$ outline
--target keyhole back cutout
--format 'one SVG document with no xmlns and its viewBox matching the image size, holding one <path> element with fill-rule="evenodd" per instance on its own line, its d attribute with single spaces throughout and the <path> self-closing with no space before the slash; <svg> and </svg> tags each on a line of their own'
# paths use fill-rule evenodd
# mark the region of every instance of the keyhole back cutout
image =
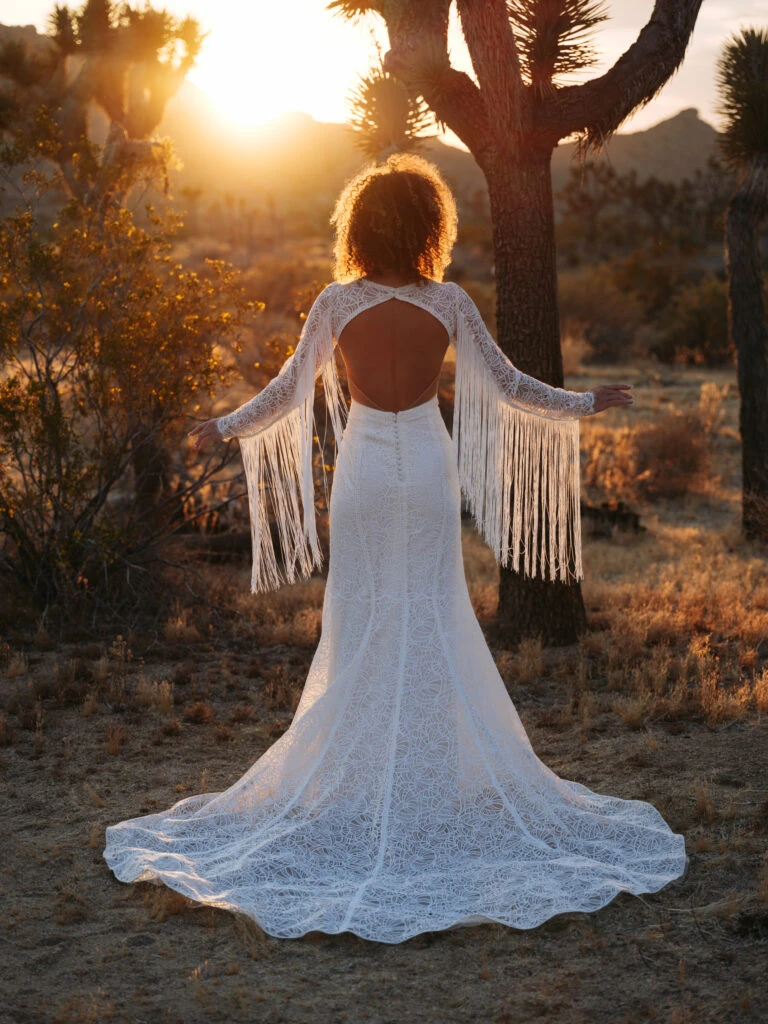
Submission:
<svg viewBox="0 0 768 1024">
<path fill-rule="evenodd" d="M 351 398 L 383 411 L 398 412 L 430 400 L 437 391 L 436 387 L 450 340 L 447 330 L 438 318 L 406 297 L 391 296 L 360 311 L 345 324 L 338 338 L 338 345 L 346 366 Z"/>
</svg>

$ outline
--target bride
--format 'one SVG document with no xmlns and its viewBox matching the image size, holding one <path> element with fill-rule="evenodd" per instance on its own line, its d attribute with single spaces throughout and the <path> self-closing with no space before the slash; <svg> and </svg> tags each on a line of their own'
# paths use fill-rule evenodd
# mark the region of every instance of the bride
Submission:
<svg viewBox="0 0 768 1024">
<path fill-rule="evenodd" d="M 195 900 L 248 915 L 273 937 L 297 937 L 315 929 L 395 944 L 419 933 L 487 922 L 531 929 L 556 913 L 599 910 L 620 892 L 655 892 L 685 872 L 685 836 L 673 833 L 657 809 L 647 802 L 605 795 L 559 777 L 537 757 L 499 674 L 471 605 L 462 564 L 461 493 L 498 561 L 530 576 L 580 579 L 578 419 L 633 400 L 628 385 L 606 385 L 584 394 L 551 387 L 518 371 L 493 341 L 469 295 L 455 283 L 442 282 L 457 230 L 454 199 L 435 167 L 419 158 L 399 155 L 360 174 L 347 185 L 336 205 L 335 279 L 313 303 L 295 351 L 267 387 L 235 411 L 191 430 L 196 447 L 238 437 L 247 477 L 253 540 L 252 591 L 269 590 L 308 575 L 323 562 L 316 534 L 312 467 L 315 383 L 321 375 L 337 448 L 330 502 L 330 553 L 319 642 L 290 728 L 228 790 L 183 798 L 165 811 L 126 820 L 107 828 L 104 857 L 119 881 L 163 883 Z M 452 436 L 446 429 L 437 400 L 437 379 L 449 344 L 457 357 Z M 335 371 L 336 346 L 347 368 L 351 401 L 348 409 Z M 280 560 L 270 534 L 268 494 L 278 529 Z"/>
</svg>

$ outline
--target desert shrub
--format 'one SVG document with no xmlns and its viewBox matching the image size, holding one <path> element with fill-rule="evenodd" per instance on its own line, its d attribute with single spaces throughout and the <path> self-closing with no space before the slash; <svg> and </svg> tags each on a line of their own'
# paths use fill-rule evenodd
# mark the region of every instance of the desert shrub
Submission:
<svg viewBox="0 0 768 1024">
<path fill-rule="evenodd" d="M 697 282 L 685 284 L 673 298 L 661 319 L 661 334 L 652 351 L 661 361 L 710 366 L 733 363 L 734 349 L 728 335 L 727 308 L 727 285 L 713 274 L 707 274 Z"/>
<path fill-rule="evenodd" d="M 709 463 L 709 448 L 698 414 L 692 413 L 671 412 L 655 422 L 636 429 L 634 434 L 637 474 L 635 482 L 642 496 L 652 500 L 660 497 L 673 498 L 685 495 L 695 481 L 699 480 L 706 471 Z"/>
<path fill-rule="evenodd" d="M 663 362 L 709 366 L 726 365 L 733 362 L 734 352 L 728 336 L 726 283 L 713 273 L 702 274 L 683 259 L 665 250 L 657 254 L 646 247 L 621 258 L 614 258 L 599 264 L 561 271 L 559 278 L 559 307 L 564 336 L 579 333 L 590 346 L 592 361 L 618 362 L 632 356 L 649 355 Z"/>
<path fill-rule="evenodd" d="M 0 223 L 0 570 L 22 584 L 38 603 L 68 613 L 94 595 L 120 594 L 129 580 L 148 579 L 156 542 L 179 529 L 196 491 L 206 486 L 232 457 L 229 448 L 217 451 L 203 464 L 184 441 L 198 403 L 230 378 L 221 354 L 224 341 L 237 348 L 237 328 L 255 305 L 243 298 L 233 269 L 221 263 L 209 262 L 205 275 L 186 270 L 169 255 L 179 220 L 146 207 L 144 227 L 129 209 L 101 194 L 97 201 L 71 196 L 62 207 L 55 176 L 30 160 L 36 154 L 46 155 L 46 139 L 38 125 L 27 140 L 17 138 L 0 152 L 0 180 L 16 198 L 16 210 Z M 40 210 L 58 200 L 59 214 L 48 229 Z"/>
<path fill-rule="evenodd" d="M 688 283 L 689 266 L 675 247 L 668 245 L 656 246 L 649 241 L 640 247 L 611 265 L 611 277 L 615 286 L 623 296 L 631 296 L 639 303 L 645 320 L 651 320 L 659 316 L 671 303 L 680 290 Z"/>
<path fill-rule="evenodd" d="M 707 429 L 698 410 L 688 412 L 672 411 L 651 423 L 613 429 L 597 428 L 585 434 L 586 465 L 584 475 L 586 485 L 611 498 L 629 501 L 651 501 L 661 498 L 678 498 L 689 492 L 692 487 L 706 475 L 711 455 Z"/>
<path fill-rule="evenodd" d="M 633 339 L 643 317 L 642 305 L 629 290 L 622 289 L 615 282 L 611 265 L 605 264 L 560 272 L 558 286 L 558 302 L 563 336 L 576 335 L 589 345 L 591 358 L 596 361 L 622 362 L 634 353 Z"/>
</svg>

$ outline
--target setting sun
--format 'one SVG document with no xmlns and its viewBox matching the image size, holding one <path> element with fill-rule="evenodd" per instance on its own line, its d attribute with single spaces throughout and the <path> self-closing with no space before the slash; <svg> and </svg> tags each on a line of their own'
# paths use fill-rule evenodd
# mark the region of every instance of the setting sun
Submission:
<svg viewBox="0 0 768 1024">
<path fill-rule="evenodd" d="M 319 121 L 343 122 L 348 116 L 347 95 L 361 73 L 366 73 L 375 57 L 375 43 L 387 49 L 387 36 L 383 20 L 372 15 L 356 24 L 333 15 L 327 8 L 329 0 L 293 0 L 289 3 L 266 3 L 260 0 L 247 6 L 238 0 L 166 0 L 161 6 L 175 17 L 194 16 L 206 36 L 198 59 L 186 78 L 206 94 L 222 124 L 238 129 L 257 127 L 290 110 L 304 111 Z M 713 116 L 713 79 L 710 70 L 716 45 L 723 31 L 723 19 L 719 4 L 710 10 L 704 5 L 686 62 L 651 105 L 638 109 L 622 125 L 621 132 L 641 130 L 687 106 L 695 105 L 709 121 Z M 612 4 L 611 17 L 598 31 L 598 59 L 592 73 L 604 72 L 635 37 L 645 19 L 644 5 Z M 40 32 L 45 31 L 53 4 L 48 0 L 2 0 L 2 21 L 7 24 L 34 24 Z M 452 4 L 449 43 L 451 62 L 459 69 L 473 74 L 455 9 Z M 728 4 L 730 25 L 755 14 L 757 6 L 765 7 L 766 0 L 735 0 Z M 458 142 L 449 131 L 445 141 Z"/>
<path fill-rule="evenodd" d="M 221 8 L 229 6 L 216 4 L 217 16 L 212 17 L 209 5 L 200 5 L 199 17 L 204 30 L 209 30 L 196 66 L 189 75 L 190 80 L 200 87 L 223 118 L 234 126 L 246 128 L 260 126 L 288 110 L 306 110 L 310 105 L 313 116 L 320 120 L 343 120 L 346 115 L 345 98 L 356 74 L 367 71 L 373 53 L 369 37 L 361 28 L 331 17 L 321 3 L 310 6 L 300 5 L 290 11 L 281 5 L 271 10 L 260 5 L 249 9 L 238 5 L 237 16 L 224 17 Z M 297 21 L 302 25 L 301 33 L 295 32 Z"/>
</svg>

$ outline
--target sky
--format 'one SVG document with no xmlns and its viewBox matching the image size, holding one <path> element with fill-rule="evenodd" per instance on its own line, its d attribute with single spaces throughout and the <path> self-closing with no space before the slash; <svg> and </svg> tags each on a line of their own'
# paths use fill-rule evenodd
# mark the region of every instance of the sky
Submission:
<svg viewBox="0 0 768 1024">
<path fill-rule="evenodd" d="M 347 94 L 375 60 L 377 41 L 386 50 L 386 33 L 382 20 L 374 15 L 355 25 L 326 11 L 327 0 L 156 0 L 155 5 L 178 15 L 191 14 L 198 19 L 207 35 L 197 64 L 187 77 L 204 91 L 225 120 L 235 128 L 260 126 L 288 110 L 302 110 L 321 121 L 343 121 L 348 117 Z M 697 107 L 702 118 L 719 128 L 716 104 L 714 64 L 725 39 L 744 26 L 768 26 L 768 0 L 704 0 L 684 63 L 652 102 L 622 123 L 621 132 L 642 130 L 688 107 Z M 609 19 L 598 27 L 594 37 L 600 60 L 578 80 L 602 73 L 629 47 L 653 9 L 652 0 L 616 0 L 608 3 Z M 0 0 L 0 24 L 33 24 L 42 32 L 54 3 L 50 0 Z M 472 74 L 471 64 L 455 16 L 449 39 L 453 65 Z M 444 141 L 455 144 L 457 140 L 449 135 Z"/>
</svg>

